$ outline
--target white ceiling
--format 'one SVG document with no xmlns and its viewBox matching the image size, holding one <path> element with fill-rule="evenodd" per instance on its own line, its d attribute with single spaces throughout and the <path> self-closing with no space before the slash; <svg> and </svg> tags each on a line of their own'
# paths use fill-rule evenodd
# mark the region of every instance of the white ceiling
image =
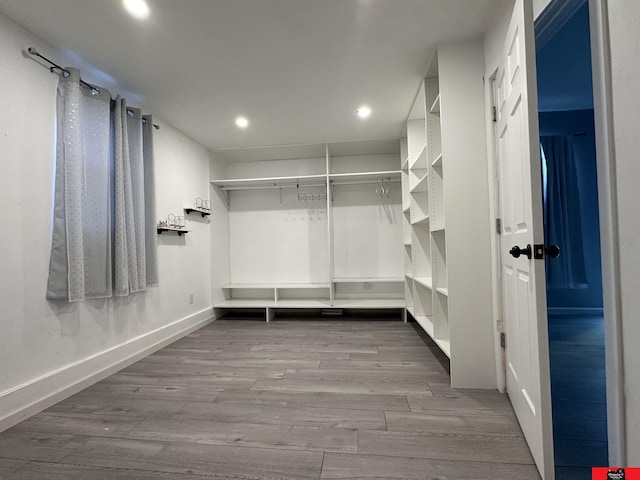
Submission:
<svg viewBox="0 0 640 480">
<path fill-rule="evenodd" d="M 147 21 L 136 20 L 123 11 L 120 0 L 0 0 L 0 12 L 64 51 L 83 69 L 84 78 L 110 88 L 114 93 L 133 92 L 128 98 L 170 123 L 211 150 L 270 145 L 333 142 L 398 138 L 436 42 L 481 35 L 501 0 L 148 0 L 152 13 Z M 374 112 L 365 122 L 355 115 L 355 109 L 365 102 Z M 240 114 L 247 116 L 251 124 L 245 131 L 237 129 L 233 120 Z"/>
</svg>

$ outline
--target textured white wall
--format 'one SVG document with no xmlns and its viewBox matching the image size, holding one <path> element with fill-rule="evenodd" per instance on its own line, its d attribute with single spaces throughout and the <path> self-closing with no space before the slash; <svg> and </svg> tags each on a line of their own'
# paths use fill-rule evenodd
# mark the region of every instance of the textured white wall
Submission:
<svg viewBox="0 0 640 480">
<path fill-rule="evenodd" d="M 212 303 L 211 272 L 211 227 L 204 221 L 191 221 L 188 225 L 190 233 L 183 237 L 163 235 L 159 239 L 160 284 L 146 293 L 111 301 L 90 301 L 73 304 L 47 302 L 45 296 L 51 240 L 54 176 L 55 105 L 57 77 L 22 52 L 30 45 L 56 60 L 64 61 L 63 54 L 0 15 L 0 87 L 3 96 L 0 116 L 0 430 L 14 421 L 16 412 L 123 359 L 123 355 L 132 355 L 210 316 Z M 209 197 L 209 155 L 205 149 L 156 117 L 161 129 L 155 132 L 157 216 L 164 217 L 169 213 L 178 214 L 197 197 Z M 189 301 L 190 292 L 196 297 L 192 305 Z M 85 69 L 87 81 L 95 81 Z"/>
</svg>

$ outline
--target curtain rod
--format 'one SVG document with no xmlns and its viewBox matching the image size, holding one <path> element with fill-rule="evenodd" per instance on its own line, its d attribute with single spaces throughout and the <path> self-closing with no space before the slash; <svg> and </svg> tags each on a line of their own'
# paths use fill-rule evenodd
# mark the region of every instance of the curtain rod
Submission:
<svg viewBox="0 0 640 480">
<path fill-rule="evenodd" d="M 64 68 L 60 66 L 41 54 L 33 47 L 28 47 L 27 51 L 30 55 L 39 57 L 53 66 L 49 68 L 52 74 L 56 68 L 62 72 L 63 72 L 63 76 L 66 78 L 70 76 L 70 72 Z M 100 89 L 80 79 L 80 83 L 91 90 L 92 94 L 100 94 Z M 152 124 L 157 129 L 161 128 L 156 124 Z M 146 119 L 143 119 L 143 123 L 146 123 Z"/>
</svg>

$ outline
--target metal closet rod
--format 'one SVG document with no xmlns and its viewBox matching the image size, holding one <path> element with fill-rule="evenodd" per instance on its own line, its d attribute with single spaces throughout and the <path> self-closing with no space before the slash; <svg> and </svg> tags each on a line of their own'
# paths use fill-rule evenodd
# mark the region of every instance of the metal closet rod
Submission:
<svg viewBox="0 0 640 480">
<path fill-rule="evenodd" d="M 53 73 L 55 69 L 60 70 L 65 78 L 70 76 L 70 72 L 66 69 L 60 66 L 46 57 L 39 53 L 36 49 L 32 47 L 28 47 L 27 51 L 30 55 L 39 57 L 51 65 L 50 70 Z M 100 89 L 80 79 L 80 84 L 90 89 L 92 93 L 95 92 L 98 94 L 100 93 Z M 161 128 L 156 124 L 152 124 L 157 129 Z M 146 123 L 146 119 L 143 119 L 143 123 Z"/>
<path fill-rule="evenodd" d="M 274 189 L 287 188 L 310 187 L 326 187 L 326 183 L 308 184 L 279 184 L 275 183 L 267 185 L 241 186 L 223 186 L 218 188 L 223 191 L 251 190 L 276 188 Z M 334 182 L 336 181 L 330 181 L 330 184 L 335 185 L 346 185 L 369 184 L 379 184 L 380 179 L 375 180 L 345 181 Z M 389 183 L 399 183 L 401 180 L 386 178 L 384 180 Z"/>
</svg>

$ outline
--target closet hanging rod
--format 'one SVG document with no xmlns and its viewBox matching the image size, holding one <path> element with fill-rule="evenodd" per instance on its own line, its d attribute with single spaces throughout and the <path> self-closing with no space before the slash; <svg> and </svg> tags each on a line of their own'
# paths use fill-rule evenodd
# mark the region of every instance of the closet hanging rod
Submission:
<svg viewBox="0 0 640 480">
<path fill-rule="evenodd" d="M 273 184 L 247 185 L 241 186 L 219 186 L 220 190 L 224 191 L 245 190 L 255 190 L 259 189 L 284 188 L 313 187 L 326 187 L 326 183 L 308 184 L 279 184 L 275 183 Z M 347 185 L 370 184 L 379 184 L 380 179 L 372 180 L 366 180 L 338 181 L 330 180 L 331 185 Z M 383 181 L 390 183 L 400 183 L 400 179 L 392 179 L 386 176 Z"/>
<path fill-rule="evenodd" d="M 294 184 L 278 184 L 260 185 L 232 186 L 224 186 L 218 187 L 223 191 L 246 190 L 268 189 L 275 188 L 279 189 L 284 188 L 289 188 L 308 187 L 326 187 L 326 182 L 321 184 L 300 184 L 302 185 Z"/>
<path fill-rule="evenodd" d="M 66 78 L 70 76 L 70 72 L 49 59 L 41 54 L 33 47 L 28 47 L 27 51 L 30 55 L 39 57 L 51 65 L 50 70 L 52 74 L 56 68 L 57 69 L 63 72 L 63 76 Z M 80 84 L 84 86 L 89 89 L 93 93 L 98 94 L 100 93 L 100 89 L 80 79 Z M 154 129 L 160 129 L 159 125 L 153 123 Z M 147 123 L 145 119 L 143 119 L 143 123 Z"/>
</svg>

